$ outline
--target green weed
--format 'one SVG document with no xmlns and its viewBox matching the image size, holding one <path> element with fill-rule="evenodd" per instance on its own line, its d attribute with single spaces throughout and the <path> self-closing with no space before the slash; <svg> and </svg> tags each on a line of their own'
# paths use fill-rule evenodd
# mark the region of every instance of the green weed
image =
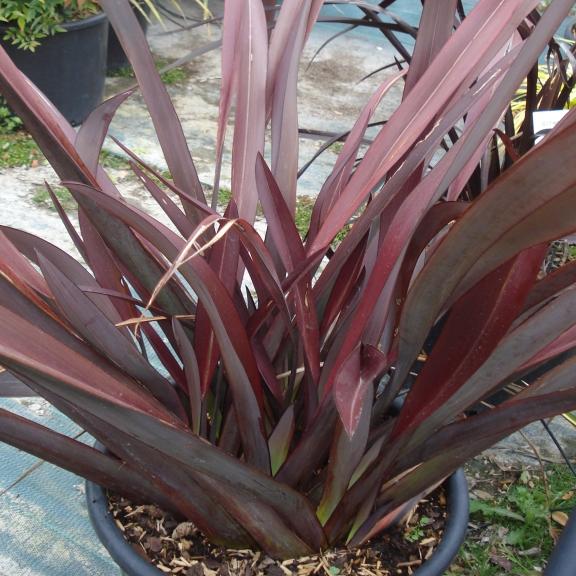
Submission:
<svg viewBox="0 0 576 576">
<path fill-rule="evenodd" d="M 427 516 L 423 516 L 418 519 L 415 525 L 411 526 L 405 534 L 404 536 L 407 541 L 412 542 L 419 542 L 424 538 L 425 534 L 424 529 L 431 521 Z"/>
<path fill-rule="evenodd" d="M 21 129 L 23 125 L 22 120 L 18 116 L 13 113 L 7 105 L 5 99 L 0 95 L 0 135 L 9 134 L 16 132 Z"/>
<path fill-rule="evenodd" d="M 296 226 L 301 237 L 304 237 L 309 228 L 310 222 L 315 201 L 311 196 L 303 195 L 297 197 L 295 219 Z"/>
<path fill-rule="evenodd" d="M 339 141 L 335 141 L 329 148 L 333 153 L 339 155 L 343 149 L 344 143 Z"/>
<path fill-rule="evenodd" d="M 316 198 L 306 195 L 301 195 L 297 197 L 296 204 L 295 223 L 301 237 L 304 238 L 308 231 L 314 206 L 316 201 Z M 334 247 L 342 241 L 350 229 L 350 225 L 345 225 L 334 239 L 333 246 Z"/>
<path fill-rule="evenodd" d="M 228 205 L 228 204 L 232 198 L 232 193 L 230 189 L 226 187 L 220 187 L 218 197 L 218 204 L 224 206 Z"/>
<path fill-rule="evenodd" d="M 576 478 L 566 466 L 554 465 L 545 469 L 546 481 L 540 471 L 525 471 L 513 478 L 509 478 L 497 486 L 491 501 L 471 499 L 471 521 L 473 528 L 470 532 L 457 560 L 447 575 L 467 574 L 482 576 L 496 576 L 509 572 L 519 576 L 533 576 L 541 571 L 554 547 L 554 536 L 560 532 L 561 526 L 558 522 L 576 506 Z"/>
<path fill-rule="evenodd" d="M 30 166 L 43 161 L 44 157 L 40 150 L 31 137 L 24 133 L 15 133 L 17 134 L 5 135 L 0 138 L 0 168 L 10 168 L 24 166 Z"/>
<path fill-rule="evenodd" d="M 165 85 L 175 85 L 183 83 L 187 77 L 187 72 L 182 68 L 178 67 L 167 71 L 160 75 Z M 157 67 L 160 69 L 166 65 L 166 62 L 160 66 L 157 61 Z"/>
<path fill-rule="evenodd" d="M 130 165 L 129 161 L 126 157 L 107 150 L 103 149 L 100 155 L 100 162 L 104 168 L 114 169 L 119 170 L 130 170 Z"/>
<path fill-rule="evenodd" d="M 39 185 L 34 190 L 31 200 L 36 206 L 47 208 L 53 211 L 57 211 L 55 207 L 48 191 L 44 185 Z M 69 191 L 65 188 L 58 186 L 52 188 L 56 197 L 66 212 L 71 211 L 75 209 L 77 205 Z"/>
<path fill-rule="evenodd" d="M 188 75 L 186 71 L 181 67 L 177 67 L 167 71 L 160 75 L 165 85 L 174 85 L 183 83 L 186 79 Z M 131 78 L 135 78 L 132 66 L 128 65 L 118 69 L 111 73 L 111 77 Z M 155 64 L 157 69 L 160 70 L 169 64 L 171 61 L 163 58 L 155 58 Z"/>
</svg>

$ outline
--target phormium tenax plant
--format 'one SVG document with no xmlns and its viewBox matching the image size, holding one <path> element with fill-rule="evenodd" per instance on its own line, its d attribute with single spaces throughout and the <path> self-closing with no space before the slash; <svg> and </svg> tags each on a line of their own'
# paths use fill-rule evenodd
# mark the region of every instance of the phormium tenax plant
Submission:
<svg viewBox="0 0 576 576">
<path fill-rule="evenodd" d="M 531 94 L 538 60 L 573 5 L 572 0 L 556 0 L 540 15 L 537 0 L 481 0 L 464 19 L 457 0 L 426 2 L 410 66 L 380 86 L 357 118 L 315 203 L 309 228 L 303 240 L 294 225 L 298 168 L 297 65 L 323 0 L 285 0 L 271 17 L 272 2 L 237 0 L 225 2 L 219 126 L 213 164 L 219 175 L 229 118 L 233 113 L 231 199 L 223 214 L 207 203 L 176 114 L 127 0 L 100 0 L 133 66 L 173 179 L 164 178 L 127 149 L 135 173 L 172 222 L 168 227 L 124 200 L 98 161 L 113 113 L 132 92 L 121 93 L 102 104 L 76 133 L 0 51 L 0 88 L 78 204 L 79 227 L 59 212 L 86 266 L 41 238 L 3 225 L 0 229 L 0 363 L 27 387 L 10 392 L 41 395 L 100 441 L 108 451 L 104 453 L 1 409 L 0 439 L 130 498 L 155 503 L 193 522 L 214 543 L 228 547 L 261 549 L 275 558 L 292 558 L 340 545 L 356 547 L 386 528 L 396 512 L 430 490 L 470 458 L 527 423 L 576 408 L 576 360 L 551 361 L 574 347 L 576 335 L 576 263 L 541 278 L 539 272 L 550 242 L 576 231 L 576 114 L 573 110 L 535 146 L 528 113 L 518 135 L 506 111 L 525 77 Z M 366 149 L 359 150 L 376 107 L 395 83 L 404 83 L 403 100 Z M 481 400 L 545 363 L 552 368 L 512 397 L 481 414 L 469 410 Z M 264 239 L 253 228 L 258 206 L 262 209 L 268 229 Z M 410 389 L 404 385 L 418 358 L 422 359 Z M 405 401 L 397 414 L 389 409 L 400 395 Z M 269 150 L 264 144 L 267 128 L 272 128 Z M 527 111 L 546 103 L 529 100 Z"/>
</svg>

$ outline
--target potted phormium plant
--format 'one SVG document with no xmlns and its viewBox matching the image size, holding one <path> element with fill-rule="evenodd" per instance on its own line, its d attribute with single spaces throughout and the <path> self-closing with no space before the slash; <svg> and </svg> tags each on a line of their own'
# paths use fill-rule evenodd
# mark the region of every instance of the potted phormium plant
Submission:
<svg viewBox="0 0 576 576">
<path fill-rule="evenodd" d="M 221 102 L 215 166 L 219 174 L 228 117 L 234 104 L 232 199 L 223 214 L 207 204 L 175 112 L 127 0 L 100 0 L 133 66 L 173 179 L 167 180 L 131 153 L 135 173 L 172 222 L 170 228 L 124 201 L 97 160 L 113 112 L 130 93 L 121 94 L 102 104 L 76 134 L 0 50 L 0 88 L 79 205 L 79 230 L 59 211 L 88 269 L 41 238 L 3 226 L 0 238 L 0 363 L 21 382 L 85 428 L 107 449 L 104 453 L 0 409 L 0 439 L 74 472 L 121 496 L 163 507 L 192 522 L 212 542 L 223 547 L 262 550 L 276 559 L 296 558 L 340 546 L 356 547 L 374 538 L 412 504 L 476 454 L 528 422 L 576 408 L 575 359 L 564 361 L 497 407 L 478 413 L 469 409 L 510 382 L 574 346 L 576 316 L 575 264 L 540 279 L 539 272 L 550 242 L 575 231 L 576 173 L 576 112 L 572 111 L 537 145 L 519 151 L 509 133 L 498 131 L 507 146 L 492 148 L 493 135 L 516 92 L 572 6 L 572 0 L 554 0 L 540 18 L 534 0 L 481 0 L 461 23 L 457 1 L 426 2 L 410 70 L 384 82 L 357 119 L 317 199 L 305 239 L 294 226 L 298 160 L 297 63 L 323 1 L 284 0 L 269 38 L 263 0 L 225 2 Z M 368 147 L 360 149 L 372 114 L 392 83 L 406 81 L 402 102 Z M 260 204 L 268 227 L 264 240 L 252 227 Z M 419 357 L 419 373 L 409 389 L 403 386 Z M 271 124 L 271 150 L 265 150 L 265 130 Z M 398 413 L 390 409 L 400 395 L 406 397 Z"/>
</svg>

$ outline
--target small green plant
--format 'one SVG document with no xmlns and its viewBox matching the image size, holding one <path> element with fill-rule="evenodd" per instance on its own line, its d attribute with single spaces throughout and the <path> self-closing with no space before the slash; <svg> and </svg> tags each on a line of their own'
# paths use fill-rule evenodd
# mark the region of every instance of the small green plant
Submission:
<svg viewBox="0 0 576 576">
<path fill-rule="evenodd" d="M 413 543 L 418 542 L 423 538 L 425 534 L 424 529 L 432 521 L 426 516 L 421 516 L 413 526 L 410 526 L 404 536 L 406 540 Z"/>
<path fill-rule="evenodd" d="M 110 77 L 125 78 L 134 78 L 134 74 L 132 68 L 128 65 L 122 66 L 107 73 Z"/>
<path fill-rule="evenodd" d="M 315 202 L 315 198 L 307 195 L 299 195 L 296 200 L 295 222 L 297 230 L 302 238 L 304 238 L 309 228 Z M 340 243 L 344 238 L 350 229 L 350 225 L 345 225 L 339 233 L 335 236 L 333 244 L 334 246 Z"/>
<path fill-rule="evenodd" d="M 304 237 L 309 228 L 312 212 L 314 207 L 315 199 L 310 196 L 304 195 L 297 197 L 296 204 L 295 223 L 301 237 Z"/>
</svg>

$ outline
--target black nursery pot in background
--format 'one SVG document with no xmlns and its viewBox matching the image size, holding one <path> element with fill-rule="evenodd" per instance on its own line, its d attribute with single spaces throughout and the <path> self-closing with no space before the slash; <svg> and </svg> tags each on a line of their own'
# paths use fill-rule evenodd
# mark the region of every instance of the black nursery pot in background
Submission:
<svg viewBox="0 0 576 576">
<path fill-rule="evenodd" d="M 108 37 L 107 64 L 107 73 L 110 74 L 130 65 L 127 57 L 114 30 L 110 26 Z M 143 14 L 150 15 L 150 8 L 145 4 L 140 4 L 142 11 L 132 7 L 138 21 L 144 32 L 148 30 L 149 21 L 147 17 Z"/>
<path fill-rule="evenodd" d="M 108 20 L 103 12 L 82 20 L 66 23 L 62 25 L 66 31 L 44 39 L 35 52 L 19 49 L 2 40 L 2 45 L 18 68 L 32 80 L 72 125 L 80 125 L 88 115 L 102 100 L 106 71 L 108 31 Z M 0 36 L 4 34 L 0 27 Z"/>
</svg>

